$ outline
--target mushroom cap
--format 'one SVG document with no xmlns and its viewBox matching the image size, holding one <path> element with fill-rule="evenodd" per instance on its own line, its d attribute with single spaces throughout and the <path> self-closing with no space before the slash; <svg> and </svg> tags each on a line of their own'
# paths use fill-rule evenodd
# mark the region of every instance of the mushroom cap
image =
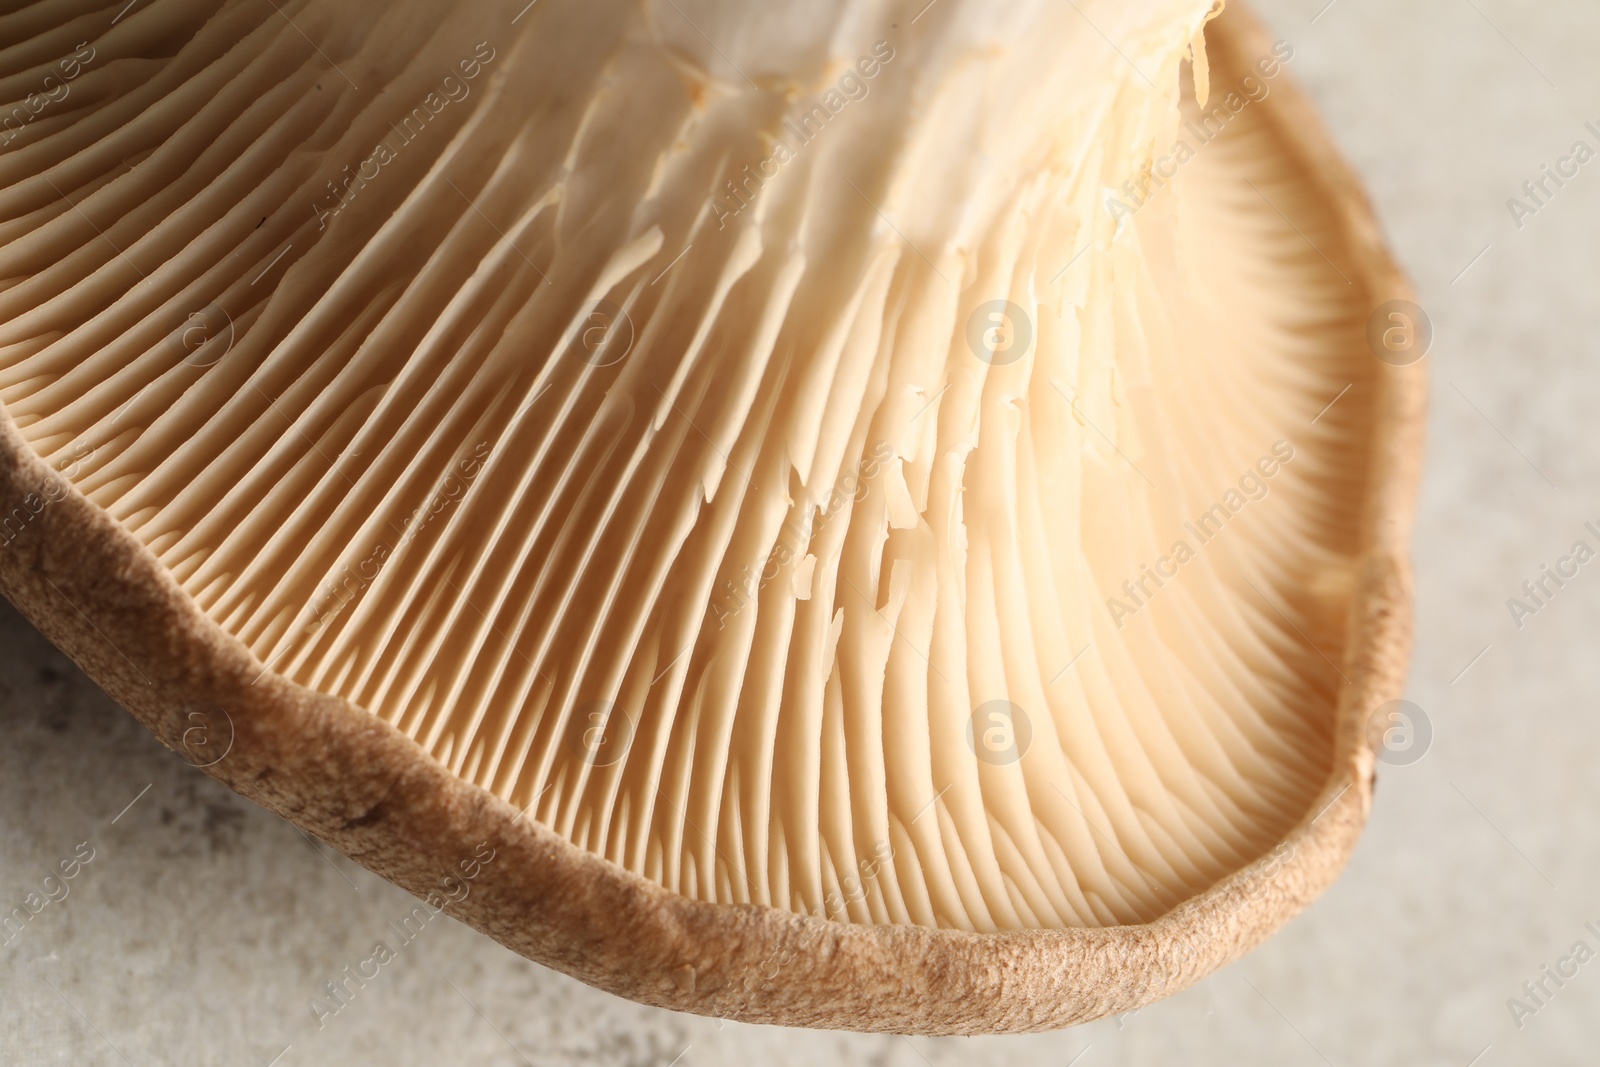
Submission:
<svg viewBox="0 0 1600 1067">
<path fill-rule="evenodd" d="M 632 224 L 594 232 L 589 275 L 558 277 L 570 249 L 543 229 L 555 211 L 635 222 L 633 200 L 586 204 L 580 183 L 529 205 L 515 169 L 621 167 L 605 107 L 569 108 L 600 149 L 558 161 L 481 147 L 483 100 L 446 143 L 356 160 L 356 178 L 253 250 L 223 281 L 185 264 L 221 230 L 163 231 L 106 168 L 112 146 L 157 169 L 175 200 L 234 218 L 321 177 L 330 147 L 293 122 L 369 122 L 350 102 L 370 75 L 412 88 L 441 81 L 437 71 L 350 64 L 350 90 L 317 104 L 344 64 L 288 51 L 288 28 L 174 3 L 130 21 L 131 47 L 28 121 L 25 144 L 0 167 L 0 431 L 0 516 L 22 515 L 0 556 L 0 591 L 161 739 L 219 780 L 528 958 L 640 1002 L 748 1021 L 910 1034 L 1042 1031 L 1135 1009 L 1190 985 L 1260 943 L 1334 881 L 1367 820 L 1380 730 L 1373 711 L 1400 695 L 1410 646 L 1408 541 L 1421 455 L 1422 365 L 1378 358 L 1369 336 L 1376 311 L 1410 297 L 1359 188 L 1286 73 L 1262 73 L 1274 45 L 1248 13 L 1230 6 L 1194 53 L 1196 95 L 1268 79 L 1146 204 L 1086 243 L 1067 298 L 1041 298 L 1023 318 L 1041 352 L 1098 306 L 1121 346 L 1139 336 L 1146 374 L 1181 366 L 1153 314 L 1128 325 L 1127 291 L 1167 310 L 1197 363 L 1229 359 L 1243 383 L 1169 412 L 1127 396 L 1141 365 L 1120 362 L 1103 390 L 1062 388 L 984 339 L 923 432 L 914 406 L 874 425 L 891 441 L 860 510 L 828 494 L 870 451 L 864 395 L 895 396 L 869 370 L 895 341 L 846 313 L 863 302 L 917 301 L 970 252 L 939 336 L 988 338 L 979 305 L 1037 295 L 995 273 L 1062 235 L 1041 209 L 1015 210 L 1004 233 L 970 204 L 1045 204 L 1044 182 L 981 185 L 979 163 L 950 164 L 920 210 L 876 171 L 853 213 L 756 181 L 671 236 L 721 259 L 679 267 L 663 230 Z M 1136 583 L 1167 531 L 1231 491 L 1138 504 L 1144 465 L 1178 470 L 1221 401 L 1252 410 L 1276 360 L 1305 409 L 1304 479 L 1261 500 L 1264 531 L 1210 547 L 1193 595 Z M 845 76 L 806 52 L 806 33 L 743 24 L 725 53 L 678 26 L 674 53 L 692 121 L 727 122 L 732 80 L 790 103 Z M 969 547 L 990 514 L 1053 531 L 1064 514 L 1091 530 L 1072 551 L 1102 594 L 1055 631 L 1009 602 L 1007 590 L 1048 585 L 1055 547 L 1032 547 L 941 610 L 939 546 Z M 226 77 L 207 90 L 263 117 L 248 144 L 197 117 L 139 143 L 135 115 L 162 107 L 164 67 L 131 56 L 178 28 L 277 62 L 274 91 Z M 1081 509 L 1032 490 L 985 433 L 1031 402 L 1048 464 L 1070 435 Z M 1066 699 L 1110 718 L 1079 724 L 1043 691 L 1018 693 L 1008 665 L 1028 641 L 1087 658 L 1110 695 Z M 747 522 L 847 517 L 753 584 L 702 541 L 735 542 Z M 277 511 L 245 508 L 250 486 L 186 456 L 243 447 L 267 409 L 297 428 L 305 447 L 259 446 L 251 461 L 278 479 Z M 840 105 L 857 136 L 820 142 L 797 174 L 860 163 L 897 117 L 886 82 Z M 596 442 L 631 442 L 630 386 L 656 389 L 640 461 L 660 461 L 653 498 L 605 506 L 604 495 L 636 474 Z M 464 57 L 432 116 L 517 81 L 447 32 L 416 51 Z M 265 381 L 241 355 L 251 332 L 315 353 L 246 419 L 234 399 Z M 760 625 L 787 611 L 836 643 L 820 661 L 760 662 Z M 166 292 L 182 367 L 140 372 L 172 338 L 125 340 L 143 327 L 121 310 L 140 284 Z M 590 526 L 501 559 L 495 547 L 537 524 L 513 505 L 544 493 L 551 519 Z M 402 537 L 331 611 L 326 603 L 383 520 L 405 511 Z M 999 453 L 989 481 L 955 476 L 939 530 L 939 456 Z M 283 15 L 295 34 L 365 57 L 323 7 Z M 785 228 L 854 258 L 767 257 L 758 237 Z M 71 19 L 37 34 L 0 73 L 1 86 L 80 30 Z M 553 334 L 552 357 L 528 370 L 493 354 L 516 331 Z M 399 399 L 382 438 L 356 432 L 391 400 L 338 376 L 360 362 Z M 640 604 L 627 648 L 580 604 L 628 604 Z M 757 301 L 781 291 L 817 314 L 789 336 Z M 1239 419 L 1225 451 L 1270 451 L 1273 418 Z M 183 158 L 240 152 L 212 186 L 185 187 Z M 785 718 L 784 678 L 815 678 L 817 719 Z M 1174 2 L 1149 22 L 1188 39 L 1211 12 Z M 1154 164 L 1175 122 L 1126 130 L 1122 143 Z M 249 310 L 189 319 L 185 300 L 221 287 Z M 647 203 L 677 188 L 671 144 L 641 180 Z M 77 215 L 118 250 L 94 258 L 63 236 Z M 879 694 L 869 700 L 839 678 L 875 656 Z M 436 233 L 428 201 L 477 168 Z M 554 488 L 527 456 L 584 457 Z M 562 418 L 528 422 L 543 385 L 565 404 Z M 429 27 L 399 17 L 382 28 L 397 49 Z M 686 606 L 661 591 L 690 569 L 700 599 Z M 732 303 L 752 326 L 730 339 L 711 327 Z M 407 385 L 423 353 L 468 354 Z M 1284 531 L 1297 545 L 1254 570 L 1248 562 Z M 51 135 L 78 124 L 98 139 L 64 152 Z M 1238 711 L 1215 713 L 1197 693 L 1236 690 Z M 69 300 L 34 297 L 53 275 L 74 277 Z M 954 706 L 938 695 L 941 663 L 963 680 Z M 500 238 L 452 244 L 474 215 Z M 193 402 L 206 416 L 183 433 L 166 414 Z M 783 443 L 777 491 L 761 465 L 772 440 Z M 633 567 L 664 544 L 680 552 L 676 566 Z M 514 622 L 509 641 L 479 606 L 486 596 Z M 668 794 L 630 825 L 622 800 Z M 824 81 L 783 87 L 782 71 L 816 68 Z M 62 209 L 37 177 L 76 182 Z M 395 324 L 412 276 L 407 294 L 431 319 Z M 994 693 L 1007 731 L 985 750 Z M 1063 399 L 1051 413 L 1027 389 L 1042 382 Z M 100 105 L 123 81 L 136 86 L 125 108 Z M 1122 749 L 1112 719 L 1146 723 Z M 1000 267 L 948 236 L 971 231 Z M 349 496 L 326 489 L 351 455 Z M 1072 756 L 1072 775 L 1041 763 L 1059 749 Z M 605 317 L 601 341 L 582 341 L 593 314 Z M 788 836 L 738 824 L 751 811 Z M 943 801 L 941 769 L 966 783 Z M 769 560 L 772 531 L 745 556 Z M 165 256 L 148 279 L 132 260 Z M 735 283 L 766 270 L 754 295 Z M 901 398 L 939 405 L 935 388 Z"/>
</svg>

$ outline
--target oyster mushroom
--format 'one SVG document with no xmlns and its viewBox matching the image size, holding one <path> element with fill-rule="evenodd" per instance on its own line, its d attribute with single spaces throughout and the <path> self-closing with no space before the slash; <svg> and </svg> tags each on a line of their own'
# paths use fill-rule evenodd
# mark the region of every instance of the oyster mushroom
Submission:
<svg viewBox="0 0 1600 1067">
<path fill-rule="evenodd" d="M 0 16 L 0 96 L 13 102 L 0 156 L 0 588 L 153 732 L 212 774 L 416 894 L 452 885 L 450 912 L 526 956 L 638 1001 L 759 1022 L 928 1033 L 1042 1030 L 1135 1008 L 1190 984 L 1262 940 L 1333 881 L 1371 804 L 1375 707 L 1399 695 L 1409 643 L 1407 534 L 1418 465 L 1422 329 L 1355 184 L 1284 71 L 1293 48 L 1204 0 L 745 6 L 712 1 L 350 6 L 157 0 L 118 11 L 89 4 L 32 5 Z"/>
</svg>

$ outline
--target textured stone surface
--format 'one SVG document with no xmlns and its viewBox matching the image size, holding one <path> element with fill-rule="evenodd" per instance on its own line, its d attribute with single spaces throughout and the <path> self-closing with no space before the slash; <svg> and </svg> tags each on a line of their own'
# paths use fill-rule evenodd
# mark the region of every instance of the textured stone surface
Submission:
<svg viewBox="0 0 1600 1067">
<path fill-rule="evenodd" d="M 1583 939 L 1600 948 L 1582 922 L 1600 919 L 1600 836 L 1591 828 L 1600 782 L 1590 766 L 1600 732 L 1588 705 L 1600 668 L 1591 648 L 1599 602 L 1588 567 L 1518 631 L 1504 601 L 1569 547 L 1600 514 L 1600 454 L 1587 443 L 1597 391 L 1591 356 L 1600 171 L 1586 168 L 1518 231 L 1504 201 L 1582 136 L 1600 89 L 1591 60 L 1600 18 L 1496 3 L 1422 3 L 1393 18 L 1367 0 L 1313 2 L 1277 0 L 1262 11 L 1298 52 L 1289 69 L 1320 102 L 1332 130 L 1368 185 L 1436 327 L 1430 468 L 1419 526 L 1417 659 L 1410 694 L 1433 723 L 1433 746 L 1416 764 L 1381 768 L 1372 824 L 1346 876 L 1315 908 L 1246 960 L 1183 994 L 1131 1016 L 1056 1035 L 983 1039 L 909 1039 L 784 1031 L 681 1016 L 620 1001 L 525 961 L 445 917 L 434 921 L 320 1030 L 306 1002 L 411 909 L 413 899 L 206 778 L 164 748 L 8 611 L 0 660 L 0 717 L 11 728 L 0 758 L 0 900 L 13 907 L 83 841 L 96 851 L 69 887 L 0 952 L 0 1051 L 16 1063 L 271 1063 L 346 1063 L 745 1063 L 1068 1063 L 1221 1062 L 1417 1064 L 1495 1064 L 1587 1062 L 1600 999 L 1600 962 L 1583 968 L 1517 1029 L 1505 1002 Z"/>
</svg>

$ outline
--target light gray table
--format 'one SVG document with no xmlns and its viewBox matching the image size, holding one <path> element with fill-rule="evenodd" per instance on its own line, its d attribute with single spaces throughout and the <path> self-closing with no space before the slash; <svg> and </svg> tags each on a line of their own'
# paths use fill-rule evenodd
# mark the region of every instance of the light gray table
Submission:
<svg viewBox="0 0 1600 1067">
<path fill-rule="evenodd" d="M 1600 561 L 1517 629 L 1505 601 L 1600 519 L 1600 378 L 1594 362 L 1600 313 L 1600 160 L 1590 164 L 1519 230 L 1505 202 L 1581 137 L 1600 148 L 1584 121 L 1600 118 L 1600 9 L 1491 0 L 1270 0 L 1263 14 L 1297 50 L 1289 69 L 1319 100 L 1340 143 L 1360 171 L 1436 325 L 1430 459 L 1418 537 L 1419 641 L 1409 696 L 1429 715 L 1435 738 L 1421 762 L 1382 771 L 1371 826 L 1345 876 L 1325 898 L 1257 953 L 1184 994 L 1131 1016 L 1057 1034 L 1019 1038 L 930 1040 L 794 1032 L 680 1016 L 623 1002 L 520 959 L 451 919 L 438 920 L 321 1030 L 306 1003 L 344 964 L 358 962 L 412 899 L 200 774 L 158 744 L 9 610 L 0 610 L 0 903 L 10 908 L 85 841 L 95 857 L 0 955 L 0 1062 L 23 1064 L 278 1064 L 812 1064 L 1078 1064 L 1490 1065 L 1595 1063 L 1600 1020 L 1600 956 L 1582 965 L 1531 1014 L 1514 1021 L 1507 1002 L 1583 941 L 1600 953 L 1600 865 L 1600 649 Z"/>
</svg>

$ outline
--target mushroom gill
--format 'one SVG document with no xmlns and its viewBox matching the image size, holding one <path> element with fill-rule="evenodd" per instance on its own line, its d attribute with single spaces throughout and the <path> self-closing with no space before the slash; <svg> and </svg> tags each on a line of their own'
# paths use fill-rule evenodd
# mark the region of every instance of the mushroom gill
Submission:
<svg viewBox="0 0 1600 1067">
<path fill-rule="evenodd" d="M 390 3 L 50 0 L 0 14 L 0 249 L 0 401 L 33 450 L 152 553 L 199 608 L 275 674 L 392 723 L 453 774 L 508 801 L 575 845 L 693 901 L 763 905 L 842 921 L 990 932 L 1147 923 L 1259 858 L 1305 817 L 1330 773 L 1371 455 L 1377 364 L 1361 341 L 1374 298 L 1340 224 L 1268 110 L 1293 51 L 1282 45 L 1210 72 L 1202 36 L 1211 0 L 750 4 L 700 0 Z"/>
</svg>

